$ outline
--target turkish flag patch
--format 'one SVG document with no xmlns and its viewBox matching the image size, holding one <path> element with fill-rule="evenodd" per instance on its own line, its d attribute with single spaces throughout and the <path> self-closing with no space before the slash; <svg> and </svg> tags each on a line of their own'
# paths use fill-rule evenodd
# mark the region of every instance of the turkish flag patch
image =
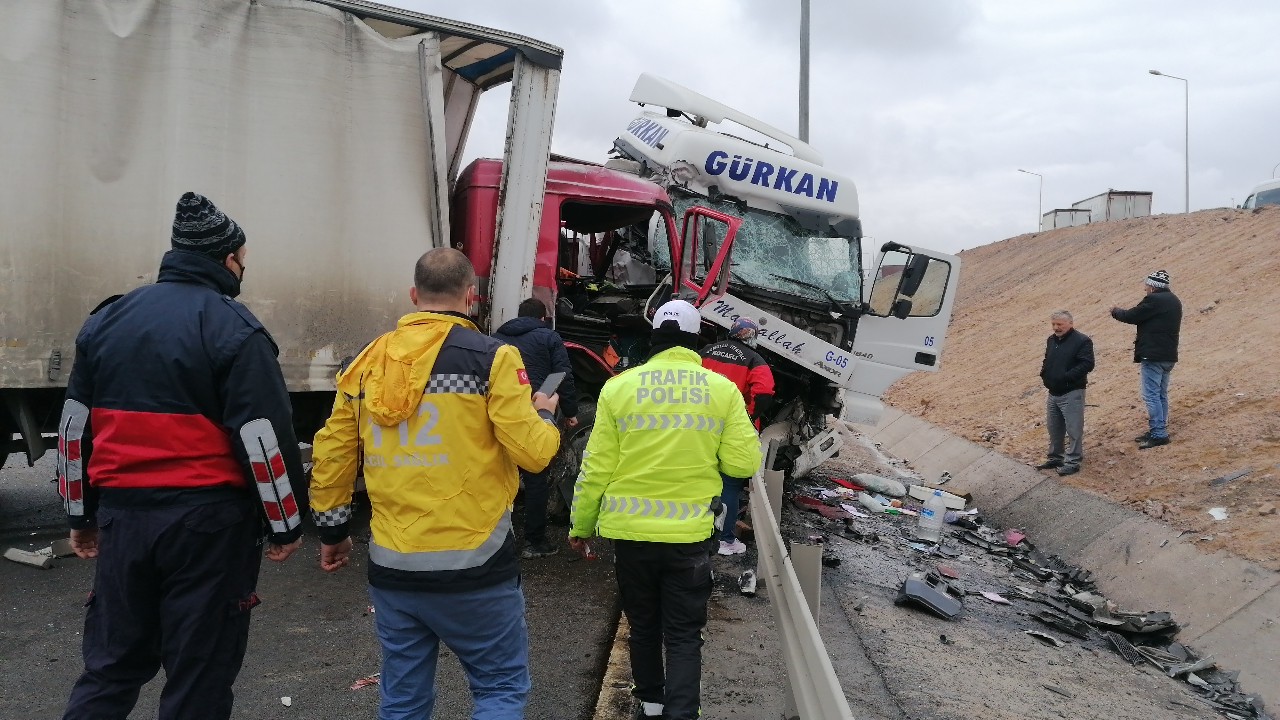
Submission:
<svg viewBox="0 0 1280 720">
<path fill-rule="evenodd" d="M 529 377 L 526 369 L 521 368 L 517 370 L 517 377 L 520 384 L 525 385 L 530 385 Z"/>
</svg>

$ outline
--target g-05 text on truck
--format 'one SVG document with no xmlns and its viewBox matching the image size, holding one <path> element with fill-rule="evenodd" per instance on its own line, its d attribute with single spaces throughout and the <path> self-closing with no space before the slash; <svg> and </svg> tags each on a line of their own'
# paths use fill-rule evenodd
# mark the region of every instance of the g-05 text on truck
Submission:
<svg viewBox="0 0 1280 720">
<path fill-rule="evenodd" d="M 716 226 L 708 226 L 674 263 L 664 254 L 666 245 L 657 234 L 632 252 L 649 255 L 658 267 L 684 266 L 690 280 L 717 271 L 725 274 L 729 291 L 700 306 L 704 319 L 726 329 L 740 315 L 754 319 L 760 327 L 758 348 L 768 351 L 777 382 L 775 426 L 769 434 L 781 440 L 774 467 L 801 476 L 839 450 L 842 437 L 826 423 L 829 413 L 854 422 L 873 423 L 882 411 L 880 396 L 894 382 L 910 372 L 938 370 L 959 276 L 960 258 L 926 249 L 890 243 L 880 248 L 878 268 L 869 289 L 863 287 L 860 217 L 857 192 L 852 181 L 825 168 L 821 154 L 799 139 L 674 83 L 646 74 L 638 79 L 630 99 L 645 108 L 614 142 L 619 159 L 608 163 L 666 187 L 677 211 L 703 204 L 739 222 L 731 262 L 713 267 L 723 239 Z M 761 138 L 754 143 L 708 126 L 729 120 Z"/>
</svg>

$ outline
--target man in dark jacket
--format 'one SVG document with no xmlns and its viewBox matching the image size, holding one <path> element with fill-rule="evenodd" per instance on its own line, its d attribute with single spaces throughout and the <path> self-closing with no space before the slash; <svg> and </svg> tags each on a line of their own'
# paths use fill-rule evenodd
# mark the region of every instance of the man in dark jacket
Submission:
<svg viewBox="0 0 1280 720">
<path fill-rule="evenodd" d="M 1135 438 L 1141 450 L 1170 443 L 1167 427 L 1169 410 L 1168 391 L 1170 374 L 1178 358 L 1178 347 L 1182 308 L 1181 302 L 1170 289 L 1170 276 L 1165 270 L 1156 270 L 1144 280 L 1145 296 L 1137 306 L 1127 310 L 1117 307 L 1111 309 L 1112 318 L 1138 327 L 1135 340 L 1134 363 L 1140 363 L 1141 393 L 1149 415 L 1149 431 Z"/>
<path fill-rule="evenodd" d="M 731 380 L 738 388 L 743 397 L 747 411 L 758 431 L 762 416 L 771 408 L 774 394 L 774 379 L 768 362 L 755 350 L 759 327 L 752 319 L 741 317 L 733 321 L 727 339 L 708 345 L 700 352 L 703 367 L 713 371 Z M 723 480 L 722 499 L 726 509 L 726 517 L 720 532 L 719 554 L 726 556 L 745 553 L 748 547 L 736 537 L 736 523 L 745 479 L 724 476 Z"/>
<path fill-rule="evenodd" d="M 1074 329 L 1072 316 L 1066 309 L 1051 314 L 1052 334 L 1048 337 L 1040 376 L 1048 392 L 1046 407 L 1046 425 L 1049 436 L 1048 460 L 1036 467 L 1042 469 L 1058 468 L 1058 475 L 1065 476 L 1078 473 L 1083 457 L 1083 442 L 1085 391 L 1088 374 L 1095 365 L 1093 342 L 1089 337 Z"/>
<path fill-rule="evenodd" d="M 493 335 L 496 339 L 516 347 L 523 358 L 532 388 L 536 391 L 550 374 L 557 372 L 567 373 L 558 391 L 566 425 L 570 428 L 577 427 L 577 399 L 572 370 L 564 340 L 549 325 L 549 316 L 545 303 L 535 298 L 528 298 L 518 306 L 518 317 L 503 324 Z M 526 545 L 521 556 L 528 559 L 554 555 L 558 549 L 546 539 L 547 505 L 550 489 L 548 471 L 532 473 L 521 470 L 524 483 L 525 521 L 524 528 Z"/>
<path fill-rule="evenodd" d="M 307 499 L 294 494 L 290 482 L 304 477 L 287 392 L 272 339 L 251 312 L 235 300 L 245 269 L 245 236 L 240 227 L 205 198 L 189 192 L 178 201 L 170 251 L 162 258 L 157 283 L 134 290 L 93 313 L 81 330 L 60 424 L 58 476 L 76 555 L 98 560 L 82 638 L 85 670 L 73 688 L 64 719 L 127 717 L 142 687 L 164 666 L 166 678 L 158 718 L 229 718 L 233 706 L 232 686 L 244 657 L 261 556 L 264 522 L 269 529 L 267 558 L 282 562 L 301 546 L 300 509 Z"/>
</svg>

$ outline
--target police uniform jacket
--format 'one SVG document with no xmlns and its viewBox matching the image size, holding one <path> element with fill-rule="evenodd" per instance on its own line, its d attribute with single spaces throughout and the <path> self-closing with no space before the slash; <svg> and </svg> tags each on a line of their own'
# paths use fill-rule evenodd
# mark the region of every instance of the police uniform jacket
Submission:
<svg viewBox="0 0 1280 720">
<path fill-rule="evenodd" d="M 725 377 L 702 367 L 699 353 L 678 346 L 655 355 L 649 361 L 608 381 L 601 392 L 595 421 L 573 497 L 571 537 L 585 538 L 597 534 L 607 538 L 670 543 L 689 543 L 707 540 L 713 533 L 712 501 L 722 493 L 722 474 L 740 478 L 753 476 L 762 461 L 760 442 L 737 387 Z"/>
</svg>

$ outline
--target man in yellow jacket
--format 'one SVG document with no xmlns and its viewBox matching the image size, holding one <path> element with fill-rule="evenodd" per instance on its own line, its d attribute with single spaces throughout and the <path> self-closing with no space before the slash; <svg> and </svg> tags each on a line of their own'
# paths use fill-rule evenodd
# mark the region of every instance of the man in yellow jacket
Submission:
<svg viewBox="0 0 1280 720">
<path fill-rule="evenodd" d="M 464 253 L 442 247 L 425 253 L 417 264 L 410 298 L 419 311 L 400 318 L 397 329 L 373 341 L 337 378 L 337 396 L 330 420 L 315 439 L 311 505 L 322 538 L 321 567 L 330 573 L 348 564 L 352 496 L 361 458 L 372 511 L 369 575 L 377 632 L 383 649 L 380 720 L 430 718 L 435 698 L 434 679 L 440 640 L 459 656 L 473 692 L 476 718 L 522 719 L 529 689 L 528 638 L 510 513 L 519 483 L 517 466 L 531 472 L 543 471 L 558 450 L 560 436 L 552 417 L 559 398 L 533 394 L 518 350 L 480 333 L 466 315 L 475 296 L 475 273 Z"/>
<path fill-rule="evenodd" d="M 643 716 L 687 720 L 699 717 L 702 636 L 712 584 L 710 556 L 714 548 L 715 515 L 721 508 L 722 474 L 742 479 L 754 475 L 762 460 L 759 440 L 740 392 L 730 380 L 701 366 L 698 310 L 685 301 L 675 300 L 662 305 L 654 316 L 650 359 L 607 382 L 600 395 L 595 422 L 575 489 L 569 542 L 581 551 L 585 539 L 597 534 L 615 540 L 616 570 L 623 609 L 630 624 L 630 652 L 634 689 Z"/>
</svg>

